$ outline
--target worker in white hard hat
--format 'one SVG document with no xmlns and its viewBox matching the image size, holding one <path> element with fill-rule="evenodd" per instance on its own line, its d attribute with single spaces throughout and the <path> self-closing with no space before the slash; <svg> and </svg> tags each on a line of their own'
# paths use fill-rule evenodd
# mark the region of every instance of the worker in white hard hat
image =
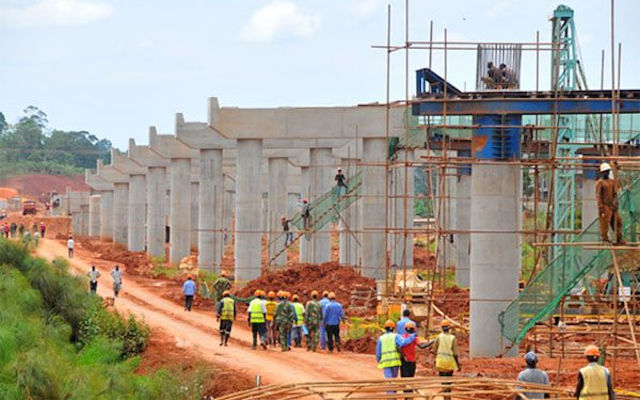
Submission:
<svg viewBox="0 0 640 400">
<path fill-rule="evenodd" d="M 610 225 L 613 230 L 616 238 L 615 244 L 624 244 L 623 233 L 623 227 L 622 220 L 618 212 L 618 199 L 617 192 L 618 188 L 617 181 L 610 178 L 611 170 L 611 166 L 605 162 L 600 165 L 600 177 L 596 183 L 596 197 L 598 206 L 601 240 L 610 243 L 608 232 Z"/>
</svg>

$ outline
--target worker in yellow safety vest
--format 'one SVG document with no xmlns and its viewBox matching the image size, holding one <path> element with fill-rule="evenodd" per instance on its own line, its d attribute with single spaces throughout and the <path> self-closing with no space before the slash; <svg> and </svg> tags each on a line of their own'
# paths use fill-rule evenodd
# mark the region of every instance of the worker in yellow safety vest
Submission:
<svg viewBox="0 0 640 400">
<path fill-rule="evenodd" d="M 451 333 L 451 322 L 445 319 L 441 323 L 442 332 L 433 341 L 426 343 L 428 344 L 424 347 L 433 345 L 436 353 L 435 368 L 438 371 L 439 375 L 444 377 L 453 376 L 454 371 L 460 370 L 460 366 L 458 357 L 456 336 Z M 442 391 L 447 393 L 451 390 L 447 388 Z M 448 400 L 451 398 L 445 395 L 444 400 Z"/>
<path fill-rule="evenodd" d="M 265 303 L 266 311 L 267 344 L 275 346 L 278 340 L 277 327 L 274 316 L 277 304 L 276 299 L 276 294 L 274 291 L 270 291 L 267 296 L 267 299 Z"/>
<path fill-rule="evenodd" d="M 296 321 L 293 325 L 291 329 L 291 335 L 296 347 L 302 347 L 302 333 L 304 322 L 304 315 L 305 311 L 304 306 L 300 301 L 299 295 L 295 294 L 292 297 L 292 303 L 296 316 Z"/>
<path fill-rule="evenodd" d="M 229 338 L 233 322 L 236 316 L 236 312 L 235 301 L 230 296 L 230 292 L 226 289 L 222 294 L 222 298 L 217 307 L 217 319 L 220 323 L 220 333 L 221 339 L 220 346 L 226 346 Z"/>
<path fill-rule="evenodd" d="M 608 369 L 598 364 L 598 360 L 600 356 L 600 351 L 595 345 L 590 345 L 585 348 L 584 354 L 589 364 L 579 370 L 576 390 L 574 396 L 580 400 L 615 400 L 615 394 Z"/>
<path fill-rule="evenodd" d="M 261 345 L 266 351 L 267 346 L 266 331 L 266 303 L 265 299 L 266 293 L 262 290 L 256 290 L 254 294 L 255 298 L 249 303 L 248 312 L 249 321 L 252 331 L 252 336 L 253 340 L 252 345 L 252 349 L 257 349 L 257 337 L 259 334 Z"/>
<path fill-rule="evenodd" d="M 385 378 L 389 379 L 393 378 L 397 378 L 401 364 L 401 357 L 399 349 L 413 342 L 415 338 L 415 333 L 405 338 L 395 333 L 395 324 L 392 320 L 387 320 L 384 325 L 385 333 L 378 338 L 376 349 L 376 360 L 378 364 L 378 368 L 382 369 L 384 374 Z"/>
</svg>

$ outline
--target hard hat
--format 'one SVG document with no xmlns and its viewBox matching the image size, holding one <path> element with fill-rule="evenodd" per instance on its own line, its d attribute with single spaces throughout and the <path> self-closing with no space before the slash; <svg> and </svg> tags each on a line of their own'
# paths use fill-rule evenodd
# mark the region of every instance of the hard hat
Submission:
<svg viewBox="0 0 640 400">
<path fill-rule="evenodd" d="M 535 352 L 531 351 L 525 355 L 525 361 L 530 364 L 535 364 L 538 362 L 538 358 Z"/>
<path fill-rule="evenodd" d="M 329 292 L 325 290 L 325 291 L 322 292 L 322 296 L 324 297 L 329 295 Z"/>
<path fill-rule="evenodd" d="M 283 291 L 281 290 L 279 290 L 276 295 L 278 298 L 284 297 L 283 296 Z"/>
<path fill-rule="evenodd" d="M 391 320 L 387 320 L 384 324 L 384 328 L 387 329 L 395 329 L 396 324 Z"/>
<path fill-rule="evenodd" d="M 222 296 L 225 297 L 230 295 L 230 291 L 229 290 L 225 290 L 224 292 L 223 290 Z"/>
<path fill-rule="evenodd" d="M 612 168 L 611 167 L 608 163 L 604 162 L 600 165 L 600 172 L 608 171 Z"/>
<path fill-rule="evenodd" d="M 269 292 L 267 297 L 272 299 L 276 297 L 276 293 L 273 291 L 271 291 Z"/>
<path fill-rule="evenodd" d="M 317 290 L 312 290 L 310 294 L 312 297 L 316 296 L 316 298 L 319 294 Z"/>
<path fill-rule="evenodd" d="M 255 289 L 254 296 L 257 297 L 261 296 L 262 290 L 258 289 L 256 291 Z"/>
<path fill-rule="evenodd" d="M 441 327 L 451 327 L 451 322 L 448 320 L 446 319 L 441 322 Z"/>
<path fill-rule="evenodd" d="M 335 299 L 336 297 L 335 293 L 334 292 L 330 292 L 328 295 L 328 298 L 331 299 Z"/>
<path fill-rule="evenodd" d="M 292 300 L 295 301 L 299 301 L 299 296 L 296 294 L 295 293 L 292 297 Z"/>
<path fill-rule="evenodd" d="M 585 348 L 584 353 L 584 355 L 587 356 L 591 356 L 598 357 L 600 356 L 600 352 L 598 348 L 594 345 L 589 345 Z"/>
<path fill-rule="evenodd" d="M 416 329 L 416 323 L 412 321 L 408 321 L 405 325 L 405 329 Z"/>
<path fill-rule="evenodd" d="M 188 274 L 187 275 L 187 279 L 192 279 L 193 277 L 194 276 L 190 273 Z"/>
<path fill-rule="evenodd" d="M 288 299 L 289 299 L 291 295 L 290 292 L 286 291 L 283 292 L 283 297 L 287 298 Z"/>
<path fill-rule="evenodd" d="M 303 199 L 302 200 L 303 203 L 307 203 L 309 201 L 305 198 Z"/>
</svg>

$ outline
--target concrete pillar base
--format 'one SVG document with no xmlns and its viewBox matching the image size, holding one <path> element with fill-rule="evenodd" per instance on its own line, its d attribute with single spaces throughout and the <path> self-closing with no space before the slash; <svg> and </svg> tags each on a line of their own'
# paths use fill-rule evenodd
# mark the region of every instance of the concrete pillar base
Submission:
<svg viewBox="0 0 640 400">
<path fill-rule="evenodd" d="M 90 196 L 89 207 L 89 237 L 95 238 L 100 236 L 100 209 L 101 195 L 97 194 Z"/>
<path fill-rule="evenodd" d="M 191 162 L 189 158 L 179 159 L 172 159 L 170 166 L 170 251 L 169 262 L 174 265 L 179 264 L 183 258 L 189 256 L 190 252 L 191 236 L 191 185 L 190 181 L 191 175 Z"/>
<path fill-rule="evenodd" d="M 128 251 L 140 252 L 145 250 L 145 227 L 146 223 L 145 219 L 146 195 L 146 179 L 144 175 L 130 175 L 129 196 L 128 204 L 129 208 L 128 217 Z"/>
<path fill-rule="evenodd" d="M 128 220 L 129 208 L 128 204 L 129 200 L 128 187 L 128 183 L 114 183 L 113 212 L 113 240 L 117 243 L 127 246 L 128 242 Z"/>
<path fill-rule="evenodd" d="M 362 260 L 362 276 L 378 279 L 383 279 L 386 274 L 386 248 L 384 227 L 386 215 L 385 210 L 385 193 L 386 171 L 384 167 L 379 165 L 365 165 L 363 169 L 362 194 L 363 207 Z M 386 138 L 363 138 L 363 161 L 369 163 L 385 163 L 388 152 Z"/>
</svg>

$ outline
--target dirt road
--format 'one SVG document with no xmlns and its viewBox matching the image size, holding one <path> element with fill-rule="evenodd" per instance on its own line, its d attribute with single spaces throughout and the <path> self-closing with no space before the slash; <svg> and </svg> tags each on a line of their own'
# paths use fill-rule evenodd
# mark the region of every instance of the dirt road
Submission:
<svg viewBox="0 0 640 400">
<path fill-rule="evenodd" d="M 176 346 L 188 348 L 201 358 L 241 370 L 251 376 L 261 375 L 264 383 L 277 384 L 300 382 L 376 379 L 382 378 L 382 373 L 377 369 L 373 356 L 350 353 L 331 354 L 325 353 L 310 353 L 303 349 L 294 349 L 289 352 L 283 353 L 278 350 L 250 350 L 251 333 L 245 321 L 235 321 L 232 332 L 232 340 L 229 347 L 220 347 L 214 313 L 202 311 L 185 312 L 183 308 L 163 298 L 133 277 L 125 275 L 123 291 L 115 303 L 115 308 L 122 312 L 131 313 L 143 318 L 153 328 L 160 328 L 176 339 Z M 111 288 L 112 280 L 109 274 L 113 266 L 112 262 L 93 258 L 90 252 L 77 247 L 75 258 L 70 261 L 72 272 L 84 276 L 93 264 L 102 274 L 98 287 L 98 293 L 102 296 L 114 296 Z M 42 240 L 37 252 L 40 257 L 50 260 L 58 256 L 66 257 L 67 251 L 65 246 L 54 240 Z"/>
</svg>

